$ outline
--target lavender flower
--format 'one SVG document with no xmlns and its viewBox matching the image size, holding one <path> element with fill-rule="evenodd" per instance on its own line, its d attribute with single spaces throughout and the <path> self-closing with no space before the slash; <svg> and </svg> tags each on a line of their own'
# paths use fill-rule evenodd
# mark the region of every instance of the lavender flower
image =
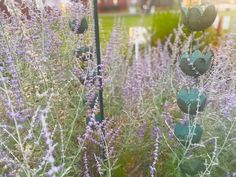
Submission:
<svg viewBox="0 0 236 177">
<path fill-rule="evenodd" d="M 145 134 L 147 128 L 147 124 L 145 123 L 143 123 L 140 127 L 137 133 L 139 137 L 143 138 Z"/>
<path fill-rule="evenodd" d="M 236 105 L 236 98 L 235 100 L 236 94 L 232 93 L 231 93 L 227 95 L 226 95 L 224 100 L 222 101 L 220 106 L 221 108 L 221 112 L 222 112 L 224 117 L 226 118 L 229 117 L 230 113 L 234 110 L 233 109 Z"/>
<path fill-rule="evenodd" d="M 155 142 L 153 155 L 154 159 L 152 165 L 150 167 L 150 173 L 151 177 L 154 177 L 156 172 L 156 165 L 158 160 L 159 146 L 159 140 L 160 136 L 157 130 L 155 137 L 156 136 Z"/>
<path fill-rule="evenodd" d="M 89 170 L 88 161 L 87 156 L 85 151 L 84 157 L 83 155 L 84 167 L 85 167 L 84 174 L 85 177 L 90 177 Z"/>
</svg>

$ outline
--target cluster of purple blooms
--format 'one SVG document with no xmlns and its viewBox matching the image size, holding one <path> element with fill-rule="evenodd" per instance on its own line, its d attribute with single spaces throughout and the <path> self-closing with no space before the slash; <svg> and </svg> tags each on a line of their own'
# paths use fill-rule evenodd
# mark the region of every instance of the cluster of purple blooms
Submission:
<svg viewBox="0 0 236 177">
<path fill-rule="evenodd" d="M 178 56 L 188 48 L 194 36 L 186 37 L 181 27 L 174 31 L 174 41 L 172 35 L 167 39 L 165 45 L 159 42 L 158 46 L 146 49 L 138 58 L 133 59 L 132 45 L 124 43 L 125 33 L 120 20 L 116 20 L 110 39 L 102 55 L 103 62 L 101 66 L 102 70 L 103 88 L 106 92 L 106 97 L 111 97 L 113 102 L 120 96 L 124 104 L 121 111 L 122 121 L 118 120 L 114 117 L 102 122 L 97 121 L 98 103 L 97 91 L 101 88 L 97 82 L 99 78 L 92 72 L 97 70 L 95 60 L 88 62 L 86 73 L 82 72 L 81 61 L 75 57 L 71 48 L 85 45 L 94 46 L 94 40 L 93 25 L 89 26 L 87 33 L 76 36 L 70 31 L 67 18 L 63 16 L 60 10 L 51 8 L 50 13 L 44 10 L 35 12 L 35 5 L 27 2 L 31 18 L 26 20 L 26 15 L 19 16 L 18 11 L 9 18 L 0 13 L 0 116 L 4 118 L 0 119 L 0 161 L 10 169 L 6 172 L 6 176 L 16 176 L 23 173 L 36 176 L 40 174 L 51 177 L 60 174 L 67 175 L 73 167 L 65 163 L 72 157 L 68 156 L 68 146 L 74 136 L 70 135 L 68 141 L 64 140 L 64 132 L 77 131 L 76 127 L 78 122 L 77 118 L 83 117 L 85 133 L 80 134 L 76 142 L 83 156 L 80 160 L 84 163 L 83 175 L 87 177 L 92 176 L 91 169 L 93 164 L 100 175 L 104 174 L 104 165 L 111 158 L 116 164 L 117 156 L 117 143 L 121 144 L 125 127 L 129 125 L 139 125 L 135 131 L 140 139 L 146 138 L 146 133 L 151 136 L 150 140 L 153 144 L 152 158 L 149 168 L 151 176 L 158 174 L 156 168 L 158 163 L 163 134 L 167 133 L 171 142 L 173 135 L 174 118 L 169 108 L 174 105 L 165 100 L 158 109 L 154 106 L 159 98 L 166 97 L 171 99 L 180 86 L 194 81 L 184 75 L 178 68 Z M 232 117 L 236 104 L 235 79 L 236 73 L 234 69 L 236 65 L 232 58 L 235 54 L 235 44 L 232 38 L 215 51 L 214 61 L 211 72 L 199 79 L 199 84 L 207 90 L 212 108 L 217 108 L 224 117 Z M 69 105 L 72 101 L 70 89 L 75 82 L 77 90 L 84 92 L 86 108 L 85 114 L 80 106 L 74 111 Z M 70 19 L 92 16 L 91 9 L 83 4 L 72 2 L 70 6 Z M 66 119 L 71 125 L 65 125 L 67 130 L 63 129 L 57 113 L 62 110 L 57 109 L 57 104 L 62 104 L 69 113 Z M 74 114 L 76 115 L 72 124 L 68 119 Z M 95 149 L 105 149 L 106 152 L 91 151 Z M 58 131 L 62 135 L 58 142 Z M 14 141 L 15 146 L 8 146 Z M 13 7 L 19 9 L 18 3 Z M 137 123 L 141 117 L 141 125 Z M 63 95 L 58 94 L 63 92 L 68 92 Z M 87 125 L 85 117 L 89 118 Z M 62 155 L 58 153 L 60 147 Z M 95 51 L 91 52 L 95 57 Z M 39 154 L 34 156 L 37 150 Z"/>
<path fill-rule="evenodd" d="M 236 94 L 230 93 L 229 95 L 225 95 L 225 99 L 222 102 L 220 106 L 221 107 L 220 109 L 224 117 L 224 118 L 228 118 L 228 117 L 232 116 L 231 113 L 235 114 L 234 111 L 234 109 L 236 105 L 236 98 L 235 100 Z"/>
<path fill-rule="evenodd" d="M 2 118 L 0 123 L 1 127 L 1 136 L 0 143 L 1 161 L 6 167 L 6 171 L 4 175 L 9 176 L 16 176 L 20 174 L 31 175 L 36 176 L 43 172 L 47 168 L 45 176 L 55 176 L 60 173 L 64 164 L 56 165 L 56 159 L 55 155 L 57 144 L 53 141 L 54 134 L 57 129 L 55 125 L 53 132 L 50 124 L 49 126 L 52 101 L 52 96 L 42 93 L 41 97 L 45 99 L 45 102 L 33 102 L 29 98 L 41 99 L 38 90 L 33 93 L 27 93 L 26 89 L 39 88 L 42 83 L 45 84 L 50 75 L 51 68 L 47 65 L 55 60 L 59 59 L 62 42 L 57 31 L 51 28 L 61 28 L 64 24 L 62 23 L 61 10 L 51 8 L 50 14 L 44 10 L 38 11 L 35 7 L 33 3 L 26 2 L 29 10 L 30 19 L 26 19 L 25 14 L 19 14 L 21 6 L 17 3 L 12 5 L 12 14 L 8 18 L 2 11 L 0 15 L 1 20 L 0 25 L 1 30 L 0 37 L 0 53 L 1 57 L 0 66 L 0 114 Z M 43 153 L 37 157 L 32 157 L 35 149 L 41 149 Z M 33 167 L 30 168 L 31 158 L 35 160 Z M 14 155 L 17 148 L 19 152 L 21 155 Z M 13 141 L 16 144 L 9 146 L 9 142 Z M 45 93 L 53 91 L 44 89 Z M 30 84 L 29 88 L 25 87 Z M 6 134 L 5 138 L 1 137 Z"/>
</svg>

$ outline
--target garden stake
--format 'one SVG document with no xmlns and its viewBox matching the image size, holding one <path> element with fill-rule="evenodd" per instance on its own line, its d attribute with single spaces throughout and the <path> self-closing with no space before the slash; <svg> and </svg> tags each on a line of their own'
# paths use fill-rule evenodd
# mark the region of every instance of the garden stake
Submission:
<svg viewBox="0 0 236 177">
<path fill-rule="evenodd" d="M 101 122 L 105 120 L 104 113 L 103 95 L 103 84 L 102 79 L 101 66 L 101 62 L 100 45 L 99 28 L 98 10 L 97 5 L 97 0 L 93 0 L 93 4 L 94 12 L 93 11 L 94 19 L 95 37 L 96 49 L 97 67 L 97 74 L 99 77 L 99 100 L 100 114 L 100 118 Z M 104 146 L 102 150 L 103 156 L 104 161 L 106 158 L 106 144 L 104 140 L 103 142 L 103 146 Z M 103 135 L 105 138 L 105 130 L 104 123 L 101 128 L 102 130 Z M 104 176 L 106 176 L 106 172 L 105 171 Z"/>
<path fill-rule="evenodd" d="M 99 87 L 100 85 L 99 92 L 99 102 L 100 110 L 101 120 L 102 122 L 105 118 L 104 117 L 104 112 L 103 95 L 103 90 L 102 85 L 103 85 L 102 81 L 101 66 L 101 60 L 100 47 L 99 30 L 98 12 L 97 7 L 97 0 L 93 0 L 94 14 L 93 12 L 94 17 L 94 21 L 95 35 L 96 50 L 97 66 L 97 74 L 99 77 Z"/>
</svg>

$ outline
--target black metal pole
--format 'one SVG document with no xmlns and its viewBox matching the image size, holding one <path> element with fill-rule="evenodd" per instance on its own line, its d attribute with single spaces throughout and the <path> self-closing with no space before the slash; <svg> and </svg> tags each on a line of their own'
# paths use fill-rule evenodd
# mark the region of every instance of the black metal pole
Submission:
<svg viewBox="0 0 236 177">
<path fill-rule="evenodd" d="M 99 100 L 100 110 L 101 120 L 102 122 L 105 118 L 104 115 L 104 111 L 103 94 L 103 85 L 101 69 L 101 60 L 100 45 L 99 28 L 98 11 L 97 4 L 97 0 L 93 0 L 94 14 L 94 20 L 95 36 L 96 49 L 97 65 L 97 74 L 99 77 L 99 87 L 100 85 L 99 92 Z"/>
<path fill-rule="evenodd" d="M 96 48 L 97 64 L 97 70 L 99 78 L 99 87 L 100 85 L 99 92 L 99 101 L 100 109 L 101 121 L 105 120 L 104 113 L 103 93 L 103 85 L 101 69 L 101 60 L 100 45 L 99 28 L 98 10 L 97 5 L 97 0 L 93 0 L 94 14 L 94 19 L 95 37 Z M 106 160 L 106 150 L 105 145 L 106 145 L 105 140 L 104 138 L 103 140 L 104 148 L 102 150 L 103 155 L 103 159 Z M 104 123 L 102 127 L 102 129 L 103 135 L 105 139 L 105 135 Z M 106 176 L 106 170 L 104 173 L 104 176 Z"/>
</svg>

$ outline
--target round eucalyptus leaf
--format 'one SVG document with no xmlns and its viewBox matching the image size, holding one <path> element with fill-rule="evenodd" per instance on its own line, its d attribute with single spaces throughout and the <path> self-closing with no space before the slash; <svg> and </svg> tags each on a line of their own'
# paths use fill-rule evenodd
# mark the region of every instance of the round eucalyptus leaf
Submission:
<svg viewBox="0 0 236 177">
<path fill-rule="evenodd" d="M 183 112 L 192 115 L 194 115 L 198 112 L 196 111 L 200 112 L 204 110 L 207 98 L 207 96 L 205 92 L 201 92 L 196 88 L 183 88 L 178 92 L 177 97 L 177 103 L 179 107 Z"/>
<path fill-rule="evenodd" d="M 81 34 L 85 33 L 86 30 L 87 32 L 88 27 L 88 23 L 86 19 L 87 18 L 83 18 L 80 20 L 75 19 L 69 22 L 69 26 L 71 30 L 72 31 L 77 34 Z"/>
<path fill-rule="evenodd" d="M 95 121 L 99 123 L 103 122 L 102 121 L 102 118 L 100 114 L 96 114 L 95 117 Z M 92 120 L 92 118 L 88 117 L 87 116 L 86 123 L 88 126 L 89 124 Z"/>
<path fill-rule="evenodd" d="M 207 72 L 207 71 L 210 67 L 213 55 L 211 51 L 207 52 L 204 56 L 201 51 L 197 50 L 196 50 L 191 54 L 190 54 L 187 52 L 182 55 L 180 59 L 180 65 L 179 65 L 181 69 L 186 75 L 194 77 L 198 77 L 198 76 L 202 75 Z"/>
<path fill-rule="evenodd" d="M 81 47 L 80 47 L 75 50 L 75 54 L 77 58 L 78 58 L 82 61 L 88 61 L 90 58 L 90 61 L 93 57 L 93 47 L 89 46 L 83 46 Z"/>
<path fill-rule="evenodd" d="M 188 159 L 187 159 L 183 161 L 180 165 L 180 168 L 183 173 L 192 176 L 199 174 L 201 172 L 205 171 L 206 167 L 204 163 L 204 159 L 199 157 L 194 158 Z"/>
<path fill-rule="evenodd" d="M 183 145 L 189 145 L 189 143 L 193 144 L 198 143 L 200 142 L 203 131 L 199 124 L 196 124 L 195 126 L 191 123 L 189 122 L 187 122 L 183 124 L 179 123 L 176 124 L 174 129 L 174 133 L 176 137 L 180 140 Z"/>
<path fill-rule="evenodd" d="M 215 19 L 217 15 L 217 11 L 214 5 L 198 5 L 190 8 L 186 8 L 184 7 L 181 12 L 182 12 L 182 19 L 185 26 L 192 31 L 200 31 L 204 30 L 208 28 L 213 24 Z"/>
</svg>

